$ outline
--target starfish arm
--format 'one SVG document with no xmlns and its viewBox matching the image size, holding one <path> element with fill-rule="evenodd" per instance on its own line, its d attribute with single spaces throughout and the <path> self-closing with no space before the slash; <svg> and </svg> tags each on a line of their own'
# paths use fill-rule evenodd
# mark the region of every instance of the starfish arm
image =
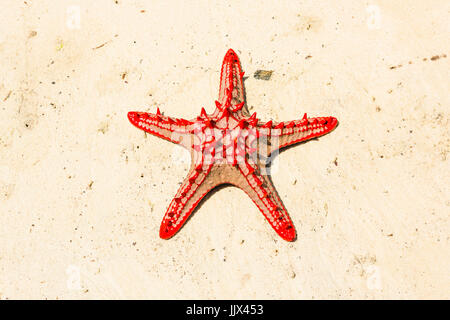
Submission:
<svg viewBox="0 0 450 320">
<path fill-rule="evenodd" d="M 220 81 L 219 94 L 218 102 L 223 105 L 225 104 L 228 98 L 228 95 L 231 95 L 230 103 L 235 105 L 244 102 L 244 95 L 243 78 L 244 72 L 242 71 L 239 59 L 236 53 L 231 49 L 229 49 L 226 54 L 223 61 L 221 71 Z"/>
<path fill-rule="evenodd" d="M 244 190 L 256 205 L 275 231 L 285 240 L 292 241 L 296 239 L 296 232 L 292 222 L 268 175 L 262 175 L 256 167 L 245 163 L 238 166 L 243 180 L 243 181 L 236 185 Z"/>
<path fill-rule="evenodd" d="M 194 127 L 193 122 L 182 119 L 177 119 L 161 115 L 158 110 L 157 114 L 142 112 L 128 112 L 128 118 L 131 123 L 138 128 L 146 132 L 172 142 L 190 147 L 190 135 Z"/>
<path fill-rule="evenodd" d="M 162 221 L 160 228 L 160 237 L 164 239 L 168 239 L 178 232 L 194 210 L 203 197 L 213 188 L 218 185 L 210 175 L 211 166 L 205 170 L 200 170 L 191 169 L 188 175 L 182 183 L 175 196 L 168 208 Z"/>
<path fill-rule="evenodd" d="M 260 137 L 265 137 L 268 139 L 269 151 L 271 153 L 284 147 L 315 138 L 326 134 L 332 131 L 337 126 L 338 122 L 336 118 L 332 117 L 328 117 L 306 118 L 306 113 L 304 119 L 278 123 L 270 121 L 264 124 L 260 122 L 257 125 Z"/>
</svg>

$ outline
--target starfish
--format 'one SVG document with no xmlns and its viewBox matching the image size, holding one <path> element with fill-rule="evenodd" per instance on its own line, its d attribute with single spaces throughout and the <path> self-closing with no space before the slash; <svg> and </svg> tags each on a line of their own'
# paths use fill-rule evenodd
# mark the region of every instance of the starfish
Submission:
<svg viewBox="0 0 450 320">
<path fill-rule="evenodd" d="M 128 118 L 132 124 L 143 131 L 185 147 L 191 154 L 191 168 L 165 213 L 160 228 L 160 238 L 168 239 L 178 232 L 204 196 L 215 187 L 224 184 L 230 184 L 241 188 L 252 200 L 279 236 L 288 241 L 296 240 L 296 232 L 292 222 L 268 175 L 268 162 L 279 149 L 329 133 L 337 126 L 338 120 L 333 117 L 324 117 L 308 118 L 306 112 L 302 119 L 283 122 L 263 122 L 256 117 L 256 113 L 250 115 L 246 107 L 242 71 L 239 58 L 231 48 L 225 55 L 221 70 L 219 93 L 214 112 L 208 115 L 203 107 L 198 117 L 188 120 L 162 115 L 158 107 L 156 114 L 143 112 L 128 112 Z"/>
</svg>

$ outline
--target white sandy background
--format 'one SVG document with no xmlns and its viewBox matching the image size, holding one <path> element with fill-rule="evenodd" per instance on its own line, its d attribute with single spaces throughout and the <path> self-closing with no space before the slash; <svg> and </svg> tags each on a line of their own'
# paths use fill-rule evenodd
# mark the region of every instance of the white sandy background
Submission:
<svg viewBox="0 0 450 320">
<path fill-rule="evenodd" d="M 260 1 L 153 1 L 135 0 L 67 1 L 2 1 L 0 8 L 0 299 L 189 298 L 285 298 L 289 299 L 356 298 L 449 298 L 449 193 L 449 131 L 450 3 L 446 1 Z M 212 113 L 218 92 L 220 65 L 228 47 L 237 51 L 248 78 L 245 82 L 248 106 L 263 120 L 288 120 L 302 117 L 305 111 L 311 116 L 336 116 L 341 124 L 330 134 L 279 154 L 272 179 L 296 227 L 298 239 L 291 244 L 280 239 L 248 197 L 240 189 L 229 187 L 220 190 L 207 199 L 175 237 L 165 241 L 158 237 L 160 221 L 190 165 L 178 159 L 186 154 L 179 147 L 139 131 L 128 122 L 127 111 L 155 111 L 157 106 L 168 115 L 193 119 L 203 106 Z M 269 81 L 257 80 L 252 75 L 259 69 L 275 71 Z"/>
</svg>

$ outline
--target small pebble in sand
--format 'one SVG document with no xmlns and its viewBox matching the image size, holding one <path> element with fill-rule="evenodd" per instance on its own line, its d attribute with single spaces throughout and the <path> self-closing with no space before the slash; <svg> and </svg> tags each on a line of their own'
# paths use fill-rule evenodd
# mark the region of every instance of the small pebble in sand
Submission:
<svg viewBox="0 0 450 320">
<path fill-rule="evenodd" d="M 254 74 L 254 78 L 258 79 L 259 80 L 270 80 L 271 76 L 273 72 L 274 71 L 262 70 L 257 70 Z"/>
</svg>

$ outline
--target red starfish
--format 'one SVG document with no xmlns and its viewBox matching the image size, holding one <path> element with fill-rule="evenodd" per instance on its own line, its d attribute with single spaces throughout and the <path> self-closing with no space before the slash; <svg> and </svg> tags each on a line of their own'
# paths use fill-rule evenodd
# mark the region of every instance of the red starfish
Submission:
<svg viewBox="0 0 450 320">
<path fill-rule="evenodd" d="M 337 118 L 331 117 L 307 118 L 306 113 L 302 119 L 278 123 L 271 121 L 264 123 L 256 118 L 256 113 L 250 116 L 245 107 L 243 79 L 243 74 L 238 57 L 231 48 L 226 54 L 222 65 L 219 94 L 219 99 L 215 102 L 216 108 L 212 114 L 207 114 L 203 107 L 199 116 L 191 120 L 179 119 L 161 115 L 159 108 L 155 114 L 142 112 L 129 112 L 128 117 L 131 123 L 142 130 L 185 147 L 191 152 L 191 167 L 187 175 L 169 206 L 160 227 L 160 237 L 166 239 L 172 237 L 182 226 L 204 196 L 213 188 L 222 184 L 231 184 L 244 190 L 253 201 L 278 234 L 287 241 L 293 241 L 296 236 L 295 228 L 266 171 L 267 159 L 281 148 L 326 134 L 337 126 Z"/>
</svg>

